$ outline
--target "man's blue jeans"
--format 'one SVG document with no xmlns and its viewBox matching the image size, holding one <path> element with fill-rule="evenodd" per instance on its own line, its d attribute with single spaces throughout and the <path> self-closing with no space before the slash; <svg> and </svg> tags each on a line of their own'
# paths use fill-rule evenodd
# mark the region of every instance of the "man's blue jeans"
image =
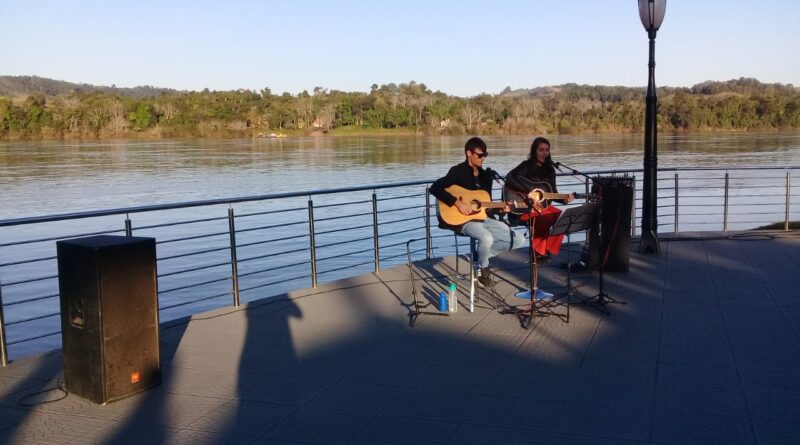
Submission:
<svg viewBox="0 0 800 445">
<path fill-rule="evenodd" d="M 525 244 L 525 238 L 522 234 L 517 233 L 509 226 L 503 222 L 488 217 L 485 221 L 472 221 L 463 225 L 460 233 L 476 240 L 478 244 L 477 248 L 478 252 L 477 262 L 481 268 L 485 268 L 489 266 L 489 259 L 502 252 L 521 247 Z"/>
</svg>

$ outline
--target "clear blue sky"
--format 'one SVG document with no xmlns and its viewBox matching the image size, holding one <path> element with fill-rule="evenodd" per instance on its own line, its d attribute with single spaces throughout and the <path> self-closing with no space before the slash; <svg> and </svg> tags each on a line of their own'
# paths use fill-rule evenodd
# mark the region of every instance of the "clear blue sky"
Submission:
<svg viewBox="0 0 800 445">
<path fill-rule="evenodd" d="M 152 0 L 126 1 L 0 0 L 0 75 L 35 75 L 74 82 L 130 87 L 144 85 L 191 90 L 272 89 L 273 93 L 310 91 L 316 86 L 347 91 L 368 91 L 372 84 L 423 82 L 431 89 L 461 96 L 500 92 L 506 85 L 514 89 L 568 83 L 603 85 L 645 86 L 647 79 L 647 38 L 634 0 L 418 1 L 391 2 L 344 0 L 336 1 Z M 751 77 L 767 82 L 790 83 L 800 87 L 800 0 L 668 0 L 665 19 L 656 41 L 657 86 L 689 86 L 704 81 Z"/>
</svg>

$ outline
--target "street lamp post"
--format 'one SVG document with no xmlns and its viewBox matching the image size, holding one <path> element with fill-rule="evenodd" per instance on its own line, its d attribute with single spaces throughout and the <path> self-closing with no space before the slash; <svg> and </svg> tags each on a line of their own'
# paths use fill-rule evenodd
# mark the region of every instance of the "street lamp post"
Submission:
<svg viewBox="0 0 800 445">
<path fill-rule="evenodd" d="M 660 250 L 657 235 L 657 128 L 656 120 L 657 102 L 655 83 L 655 37 L 664 17 L 666 0 L 638 0 L 640 18 L 649 38 L 649 76 L 646 97 L 644 158 L 644 171 L 641 238 L 639 252 L 659 254 Z"/>
</svg>

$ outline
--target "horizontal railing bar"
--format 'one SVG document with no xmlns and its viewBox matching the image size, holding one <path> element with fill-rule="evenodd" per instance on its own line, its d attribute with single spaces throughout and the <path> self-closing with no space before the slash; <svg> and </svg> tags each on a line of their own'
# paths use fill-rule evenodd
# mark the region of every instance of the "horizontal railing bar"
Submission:
<svg viewBox="0 0 800 445">
<path fill-rule="evenodd" d="M 264 226 L 254 227 L 243 229 L 237 229 L 236 232 L 237 234 L 242 233 L 251 232 L 261 230 L 278 228 L 285 227 L 289 227 L 290 225 L 285 224 L 281 223 L 283 224 L 279 224 Z M 307 224 L 307 221 L 301 221 L 303 222 L 293 223 L 294 224 Z"/>
<path fill-rule="evenodd" d="M 55 256 L 50 256 L 46 257 L 43 257 L 31 259 L 5 263 L 0 264 L 0 268 L 10 266 L 18 265 L 27 264 L 44 261 L 48 260 L 52 260 L 58 258 Z"/>
<path fill-rule="evenodd" d="M 334 203 L 318 205 L 315 205 L 315 208 L 319 209 L 326 208 L 339 207 L 343 207 L 352 205 L 363 204 L 371 202 L 371 200 L 361 200 L 359 201 L 351 201 L 340 203 Z"/>
<path fill-rule="evenodd" d="M 393 232 L 384 233 L 383 236 L 388 236 L 411 232 L 421 230 L 424 228 L 418 227 L 416 228 L 412 228 L 404 230 Z"/>
<path fill-rule="evenodd" d="M 214 221 L 227 220 L 227 217 L 223 216 L 224 217 L 213 217 L 201 219 L 192 220 L 178 221 L 167 223 L 154 224 L 154 225 L 139 226 L 135 227 L 136 230 L 140 230 L 157 228 L 170 227 L 197 223 Z"/>
<path fill-rule="evenodd" d="M 237 219 L 250 217 L 255 216 L 259 216 L 275 214 L 285 214 L 290 212 L 303 211 L 307 211 L 307 207 L 301 207 L 299 208 L 292 208 L 273 210 L 264 211 L 249 213 L 237 213 L 235 217 Z"/>
<path fill-rule="evenodd" d="M 237 247 L 247 247 L 251 246 L 268 244 L 273 243 L 295 239 L 304 238 L 308 238 L 308 233 L 304 234 L 287 237 L 263 241 L 259 241 L 247 243 L 243 243 L 237 244 Z"/>
<path fill-rule="evenodd" d="M 173 292 L 175 291 L 187 289 L 204 285 L 216 283 L 226 281 L 231 279 L 231 277 L 225 277 L 191 284 L 177 287 L 165 290 L 159 290 L 159 295 Z"/>
<path fill-rule="evenodd" d="M 395 243 L 391 244 L 388 244 L 381 246 L 381 250 L 386 249 L 393 247 L 405 245 L 407 241 L 403 241 Z"/>
<path fill-rule="evenodd" d="M 381 222 L 379 225 L 382 226 L 399 223 L 417 220 L 424 220 L 424 216 L 414 216 L 409 218 L 394 220 Z"/>
<path fill-rule="evenodd" d="M 207 234 L 191 236 L 187 237 L 170 239 L 156 242 L 158 244 L 165 244 L 184 241 L 199 239 L 215 237 L 216 236 L 229 235 L 229 232 L 217 232 L 215 233 Z"/>
<path fill-rule="evenodd" d="M 688 204 L 681 204 L 681 207 L 700 207 L 719 208 L 723 208 L 725 204 L 719 203 L 710 203 L 692 204 L 686 203 Z"/>
<path fill-rule="evenodd" d="M 327 260 L 345 257 L 373 251 L 373 250 L 374 249 L 370 248 L 369 249 L 365 249 L 361 250 L 338 254 L 334 256 L 324 257 L 317 258 L 317 261 L 320 262 Z"/>
<path fill-rule="evenodd" d="M 232 291 L 219 294 L 215 295 L 198 299 L 183 302 L 167 306 L 160 308 L 159 312 L 164 310 L 171 309 L 191 304 L 218 298 L 231 295 Z"/>
<path fill-rule="evenodd" d="M 366 213 L 355 214 L 351 214 L 341 215 L 315 219 L 315 222 L 334 221 L 334 220 L 349 219 L 354 217 L 361 216 L 371 215 L 373 213 L 369 212 L 364 212 Z M 320 207 L 314 207 L 318 209 Z"/>
<path fill-rule="evenodd" d="M 22 284 L 24 284 L 58 278 L 58 275 L 49 275 L 51 276 L 46 276 L 17 281 L 12 281 L 4 283 L 3 284 L 4 287 L 12 286 Z"/>
<path fill-rule="evenodd" d="M 258 289 L 265 287 L 271 286 L 276 284 L 289 282 L 294 281 L 301 279 L 307 279 L 309 275 L 300 275 L 302 276 L 290 277 L 276 281 L 273 281 L 245 288 L 240 288 L 240 293 L 243 292 Z"/>
<path fill-rule="evenodd" d="M 62 332 L 59 330 L 57 331 L 56 331 L 32 337 L 26 338 L 21 339 L 13 341 L 10 341 L 6 344 L 10 345 L 8 346 L 39 339 L 59 334 Z"/>
<path fill-rule="evenodd" d="M 401 253 L 397 255 L 387 256 L 382 258 L 384 261 L 388 261 L 396 258 L 405 257 L 406 255 L 406 253 Z M 417 250 L 420 252 L 424 252 L 425 248 Z M 412 255 L 414 252 L 415 251 L 412 251 Z"/>
<path fill-rule="evenodd" d="M 30 302 L 39 301 L 52 298 L 59 297 L 60 293 L 54 293 L 56 294 L 51 294 L 43 296 L 35 297 L 12 302 L 4 303 L 4 306 L 7 307 Z"/>
<path fill-rule="evenodd" d="M 352 243 L 361 241 L 370 240 L 373 238 L 371 237 L 365 237 L 361 238 L 358 238 L 331 243 L 325 244 L 320 244 L 316 246 L 318 250 L 322 248 L 332 247 L 337 246 L 339 246 Z"/>
<path fill-rule="evenodd" d="M 200 266 L 188 269 L 171 272 L 160 274 L 159 273 L 158 278 L 162 278 L 170 276 L 178 275 L 190 272 L 198 271 L 199 270 L 210 269 L 215 267 L 226 266 L 230 265 L 230 260 L 225 262 L 217 263 L 213 264 Z"/>
<path fill-rule="evenodd" d="M 243 277 L 255 275 L 266 272 L 288 268 L 306 264 L 309 262 L 304 260 L 304 262 L 300 262 L 273 267 L 245 273 L 239 273 L 239 278 Z"/>
<path fill-rule="evenodd" d="M 9 322 L 6 322 L 6 326 L 11 326 L 15 325 L 29 322 L 46 318 L 48 318 L 61 315 L 59 311 L 55 313 L 53 313 L 42 315 L 36 316 L 24 319 L 17 320 Z"/>
<path fill-rule="evenodd" d="M 158 258 L 158 261 L 163 261 L 186 257 L 205 253 L 209 253 L 218 251 L 229 250 L 230 248 L 228 245 L 223 247 L 209 249 L 198 251 L 190 252 L 182 254 L 175 255 Z"/>
<path fill-rule="evenodd" d="M 415 194 L 403 195 L 393 196 L 381 198 L 378 198 L 377 201 L 381 202 L 401 199 L 416 198 L 425 196 L 425 194 L 423 193 L 413 193 Z"/>
<path fill-rule="evenodd" d="M 386 257 L 387 260 L 398 258 L 406 258 L 407 255 L 406 252 L 403 252 L 398 254 Z M 415 249 L 411 250 L 412 255 L 422 253 L 426 252 L 425 251 L 425 247 Z"/>
<path fill-rule="evenodd" d="M 327 273 L 331 273 L 343 270 L 349 269 L 367 264 L 371 264 L 372 262 L 371 260 L 365 262 L 343 266 L 325 271 L 318 272 L 318 275 L 322 275 Z"/>
<path fill-rule="evenodd" d="M 338 229 L 333 229 L 325 231 L 318 231 L 320 230 L 315 231 L 315 235 L 319 236 L 320 235 L 330 234 L 333 233 L 337 233 L 370 227 L 372 227 L 372 224 L 365 224 L 358 226 L 345 227 Z"/>
<path fill-rule="evenodd" d="M 113 229 L 115 230 L 109 230 L 97 232 L 92 232 L 62 236 L 44 238 L 29 240 L 24 240 L 0 244 L 0 247 L 5 247 L 44 242 L 55 241 L 66 239 L 70 239 L 77 238 L 93 236 L 106 234 L 123 232 L 123 230 Z"/>
<path fill-rule="evenodd" d="M 308 248 L 302 248 L 298 249 L 269 254 L 250 257 L 238 260 L 239 263 L 242 263 L 254 260 L 275 257 L 285 255 L 291 253 L 303 252 L 308 251 Z"/>
<path fill-rule="evenodd" d="M 423 205 L 415 205 L 417 206 L 402 207 L 398 208 L 381 210 L 380 214 L 381 213 L 390 213 L 403 211 L 412 210 L 424 209 L 426 207 Z"/>
</svg>

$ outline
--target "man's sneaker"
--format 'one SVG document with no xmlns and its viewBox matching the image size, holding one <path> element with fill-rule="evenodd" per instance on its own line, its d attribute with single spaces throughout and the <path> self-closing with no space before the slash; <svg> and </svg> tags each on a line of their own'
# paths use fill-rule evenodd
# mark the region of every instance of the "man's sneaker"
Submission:
<svg viewBox="0 0 800 445">
<path fill-rule="evenodd" d="M 476 276 L 478 285 L 482 287 L 488 287 L 492 285 L 491 276 L 490 272 L 488 267 L 484 268 L 480 268 L 476 270 L 477 275 Z"/>
<path fill-rule="evenodd" d="M 539 301 L 550 301 L 554 298 L 554 294 L 546 292 L 540 289 L 536 289 L 536 299 Z"/>
</svg>

